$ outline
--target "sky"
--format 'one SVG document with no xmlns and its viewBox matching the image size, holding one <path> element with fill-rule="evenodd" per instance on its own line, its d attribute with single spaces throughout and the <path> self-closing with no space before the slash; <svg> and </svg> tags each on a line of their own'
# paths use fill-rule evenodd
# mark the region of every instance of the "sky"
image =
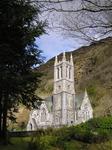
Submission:
<svg viewBox="0 0 112 150">
<path fill-rule="evenodd" d="M 59 28 L 60 32 L 55 29 L 55 27 L 59 27 L 62 23 L 65 16 L 63 13 L 58 13 L 54 11 L 54 12 L 45 11 L 42 15 L 41 13 L 40 19 L 45 20 L 47 20 L 49 28 L 48 26 L 47 30 L 48 34 L 45 34 L 41 36 L 41 37 L 36 40 L 37 46 L 38 44 L 39 49 L 43 51 L 43 56 L 46 57 L 46 61 L 55 56 L 63 52 L 76 50 L 78 48 L 84 45 L 85 45 L 83 40 L 83 42 L 79 39 L 78 39 L 69 38 L 62 36 L 62 32 L 63 33 Z M 66 3 L 64 4 L 63 2 L 63 7 L 69 9 L 68 5 L 69 7 L 69 4 L 71 9 L 71 1 L 70 4 Z M 74 6 L 77 6 L 78 8 L 78 1 L 75 1 Z M 61 7 L 60 3 L 58 4 L 56 4 L 55 7 L 57 6 L 57 9 L 59 6 L 59 8 Z M 50 8 L 54 7 L 54 3 L 53 5 L 53 7 L 51 3 Z M 49 4 L 48 7 L 49 9 Z"/>
<path fill-rule="evenodd" d="M 67 51 L 71 51 L 75 50 L 83 45 L 81 41 L 79 40 L 76 41 L 76 40 L 69 38 L 65 38 L 61 35 L 59 33 L 53 32 L 49 32 L 49 34 L 45 34 L 40 37 L 40 38 L 36 40 L 37 46 L 38 44 L 39 49 L 43 51 L 43 54 L 42 55 L 47 58 L 45 59 L 46 61 L 55 56 L 65 51 L 65 52 Z"/>
</svg>

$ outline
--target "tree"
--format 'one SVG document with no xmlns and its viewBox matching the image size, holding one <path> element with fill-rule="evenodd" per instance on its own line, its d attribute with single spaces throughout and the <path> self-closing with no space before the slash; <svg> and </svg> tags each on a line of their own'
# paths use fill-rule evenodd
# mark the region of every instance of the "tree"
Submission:
<svg viewBox="0 0 112 150">
<path fill-rule="evenodd" d="M 50 0 L 40 0 L 41 4 L 43 2 L 45 12 L 48 11 L 54 15 L 55 14 L 60 15 L 61 17 L 60 22 L 59 19 L 59 17 L 51 17 L 57 20 L 53 20 L 53 27 L 60 29 L 64 34 L 74 38 L 76 37 L 81 38 L 92 41 L 96 40 L 100 38 L 103 38 L 107 36 L 111 36 L 112 32 L 112 0 L 69 0 L 68 1 L 64 0 L 54 0 L 56 1 Z M 58 25 L 57 22 L 59 20 Z"/>
<path fill-rule="evenodd" d="M 93 1 L 87 0 L 81 0 L 79 6 L 73 9 L 72 7 L 71 12 L 69 10 L 63 22 L 63 26 L 68 32 L 71 36 L 77 36 L 82 37 L 86 39 L 92 40 L 96 40 L 100 38 L 103 38 L 107 36 L 111 36 L 112 30 L 112 23 L 111 19 L 112 11 L 112 1 L 110 0 L 91 0 Z M 75 3 L 76 5 L 76 2 Z"/>
<path fill-rule="evenodd" d="M 39 20 L 40 8 L 30 3 L 32 1 L 28 0 L 1 0 L 0 3 L 0 135 L 6 142 L 7 126 L 7 119 L 14 119 L 13 114 L 19 104 L 19 103 L 23 103 L 25 106 L 30 107 L 34 107 L 38 97 L 35 95 L 35 91 L 38 85 L 39 79 L 40 74 L 36 72 L 31 68 L 35 66 L 36 65 L 42 63 L 41 51 L 40 51 L 35 43 L 35 37 L 39 37 L 41 34 L 45 33 L 44 26 L 45 28 L 46 23 Z"/>
</svg>

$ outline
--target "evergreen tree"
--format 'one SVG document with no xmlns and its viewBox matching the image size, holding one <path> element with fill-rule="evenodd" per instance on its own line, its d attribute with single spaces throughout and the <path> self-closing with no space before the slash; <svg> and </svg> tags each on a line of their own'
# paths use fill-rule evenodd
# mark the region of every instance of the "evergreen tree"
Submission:
<svg viewBox="0 0 112 150">
<path fill-rule="evenodd" d="M 34 106 L 35 101 L 37 100 L 37 96 L 35 94 L 35 89 L 37 88 L 38 78 L 40 75 L 38 74 L 34 71 L 32 69 L 33 66 L 41 63 L 42 62 L 41 51 L 40 51 L 35 43 L 35 37 L 39 37 L 41 34 L 45 33 L 44 27 L 46 23 L 39 20 L 39 15 L 40 11 L 38 5 L 35 6 L 35 5 L 30 2 L 30 0 L 0 0 L 0 136 L 6 140 L 7 126 L 7 118 L 13 119 L 13 115 L 12 115 L 19 103 L 23 103 L 25 105 L 29 107 Z"/>
</svg>

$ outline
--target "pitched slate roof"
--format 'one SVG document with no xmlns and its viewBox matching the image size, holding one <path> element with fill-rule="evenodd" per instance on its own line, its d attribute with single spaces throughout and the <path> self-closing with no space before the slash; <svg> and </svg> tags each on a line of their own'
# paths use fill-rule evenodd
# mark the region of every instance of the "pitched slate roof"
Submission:
<svg viewBox="0 0 112 150">
<path fill-rule="evenodd" d="M 50 97 L 45 98 L 45 103 L 47 107 L 49 112 L 52 112 L 53 106 L 53 96 L 48 96 Z"/>
<path fill-rule="evenodd" d="M 75 96 L 75 103 L 76 109 L 80 109 L 82 102 L 84 98 L 85 93 L 83 92 L 81 93 L 77 93 Z"/>
<path fill-rule="evenodd" d="M 75 96 L 75 109 L 80 109 L 82 102 L 84 98 L 85 92 L 81 92 L 83 93 L 77 93 Z M 53 106 L 53 96 L 48 96 L 50 97 L 45 98 L 45 103 L 47 107 L 49 112 L 52 112 Z"/>
</svg>

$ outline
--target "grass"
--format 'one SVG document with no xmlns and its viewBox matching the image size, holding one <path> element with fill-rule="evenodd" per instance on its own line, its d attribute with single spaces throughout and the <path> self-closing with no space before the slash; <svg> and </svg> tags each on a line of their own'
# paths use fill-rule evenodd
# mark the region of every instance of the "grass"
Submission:
<svg viewBox="0 0 112 150">
<path fill-rule="evenodd" d="M 11 144 L 7 145 L 0 145 L 0 150 L 27 150 L 28 146 L 28 144 L 31 138 L 29 137 L 19 138 L 21 137 L 18 137 L 14 138 L 10 138 L 10 140 Z"/>
<path fill-rule="evenodd" d="M 75 140 L 70 140 L 72 141 L 68 141 L 64 142 L 64 143 L 63 147 L 55 146 L 57 145 L 53 146 L 52 145 L 47 148 L 47 149 L 45 148 L 44 150 L 111 150 L 112 148 L 112 140 L 104 142 L 98 144 L 94 143 L 89 144 L 89 143 L 80 142 Z M 32 139 L 28 137 L 22 138 L 18 138 L 18 137 L 16 138 L 11 138 L 12 145 L 2 146 L 0 146 L 0 150 L 34 150 L 38 150 L 38 147 L 33 149 L 32 147 L 32 149 L 29 147 L 29 143 L 31 140 Z M 46 136 L 42 137 L 45 138 L 46 138 Z M 48 135 L 47 138 L 50 138 Z"/>
<path fill-rule="evenodd" d="M 111 150 L 112 148 L 112 141 L 108 141 L 103 143 L 97 144 L 94 143 L 90 144 L 77 141 L 73 140 L 75 141 L 70 141 L 65 143 L 65 150 Z"/>
</svg>

